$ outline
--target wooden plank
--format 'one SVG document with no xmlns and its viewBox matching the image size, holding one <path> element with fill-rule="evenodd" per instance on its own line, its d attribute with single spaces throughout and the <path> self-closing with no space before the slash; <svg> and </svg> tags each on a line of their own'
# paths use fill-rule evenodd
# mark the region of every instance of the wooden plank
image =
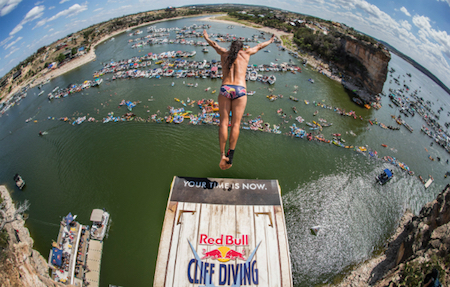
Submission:
<svg viewBox="0 0 450 287">
<path fill-rule="evenodd" d="M 277 227 L 278 236 L 277 234 L 278 241 L 280 261 L 281 275 L 281 283 L 283 287 L 293 287 L 292 276 L 291 265 L 289 253 L 289 249 L 287 233 L 285 225 L 284 211 L 282 206 L 273 206 L 275 219 L 274 223 Z"/>
<path fill-rule="evenodd" d="M 265 228 L 268 224 L 268 220 L 266 216 L 256 215 L 255 213 L 263 212 L 263 208 L 260 206 L 254 206 L 253 210 L 254 212 L 253 216 L 254 220 L 254 227 L 255 225 L 254 235 L 256 243 L 257 244 L 261 243 L 259 247 L 258 251 L 255 256 L 257 260 L 257 264 L 259 272 L 259 287 L 273 287 L 269 285 L 269 275 L 268 271 L 269 267 L 269 260 L 267 256 L 267 252 L 266 251 L 269 246 L 267 246 L 267 241 L 266 237 Z"/>
<path fill-rule="evenodd" d="M 194 242 L 192 242 L 193 246 L 195 249 L 197 253 L 200 258 L 204 257 L 205 255 L 204 253 L 208 251 L 208 250 L 207 246 L 199 244 L 199 239 L 201 235 L 206 234 L 210 234 L 210 231 L 211 225 L 217 224 L 212 216 L 212 211 L 213 205 L 209 204 L 201 204 L 199 218 L 199 224 L 197 236 L 197 240 Z M 194 278 L 195 276 L 195 271 L 192 271 L 195 267 L 194 265 L 191 270 L 194 274 Z M 191 286 L 198 286 L 193 283 Z M 194 258 L 194 254 L 192 254 L 192 258 Z M 197 268 L 197 271 L 199 271 L 199 268 Z"/>
<path fill-rule="evenodd" d="M 280 262 L 278 244 L 277 231 L 276 226 L 274 223 L 274 215 L 272 206 L 265 206 L 261 208 L 269 215 L 264 215 L 266 218 L 267 225 L 265 225 L 265 230 L 267 243 L 267 247 L 266 251 L 267 255 L 270 260 L 268 261 L 269 285 L 275 287 L 281 286 L 281 277 Z"/>
<path fill-rule="evenodd" d="M 159 245 L 157 261 L 155 269 L 154 283 L 153 286 L 164 286 L 164 281 L 165 283 L 167 265 L 169 260 L 169 256 L 173 229 L 175 222 L 175 216 L 177 208 L 178 203 L 169 201 L 168 205 L 166 209 Z"/>
<path fill-rule="evenodd" d="M 189 244 L 197 241 L 197 233 L 199 218 L 199 212 L 201 204 L 191 203 L 184 203 L 183 210 L 178 210 L 181 212 L 181 216 L 177 222 L 181 226 L 180 231 L 180 235 L 178 239 L 177 257 L 175 266 L 173 267 L 174 273 L 174 285 L 169 285 L 176 287 L 192 286 L 187 279 L 186 281 L 186 276 L 190 260 L 193 258 L 193 254 Z"/>
<path fill-rule="evenodd" d="M 184 203 L 179 202 L 176 209 L 173 227 L 172 234 L 172 236 L 170 248 L 166 271 L 165 282 L 163 286 L 174 286 L 174 267 L 177 261 L 177 253 L 180 235 L 181 225 L 177 225 L 176 222 L 179 215 L 180 211 L 184 209 Z"/>
</svg>

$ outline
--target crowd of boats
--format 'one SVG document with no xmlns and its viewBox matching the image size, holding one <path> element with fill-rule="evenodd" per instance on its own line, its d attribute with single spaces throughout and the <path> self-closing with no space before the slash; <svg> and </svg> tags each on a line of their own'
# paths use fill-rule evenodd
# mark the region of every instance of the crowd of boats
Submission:
<svg viewBox="0 0 450 287">
<path fill-rule="evenodd" d="M 173 55 L 180 55 L 175 51 L 156 54 L 149 53 L 148 55 L 140 57 L 134 57 L 124 60 L 105 63 L 103 68 L 93 73 L 94 80 L 87 80 L 80 84 L 71 84 L 65 88 L 55 87 L 48 95 L 48 99 L 51 100 L 66 97 L 75 93 L 81 92 L 92 87 L 98 87 L 104 80 L 100 77 L 113 72 L 111 80 L 135 78 L 154 78 L 158 79 L 162 77 L 205 79 L 214 79 L 223 78 L 221 62 L 213 60 L 211 61 L 189 61 L 179 58 L 175 60 L 162 60 Z M 247 66 L 246 80 L 251 81 L 256 81 L 273 85 L 276 81 L 276 76 L 273 74 L 267 75 L 259 73 L 270 72 L 289 72 L 294 73 L 301 72 L 301 67 L 295 65 L 290 63 L 271 63 L 268 64 L 252 65 Z M 142 70 L 139 68 L 146 68 L 152 65 L 151 60 L 155 58 L 159 60 L 154 63 L 161 66 L 153 69 Z"/>
<path fill-rule="evenodd" d="M 212 26 L 206 24 L 202 25 L 193 24 L 192 26 L 180 28 L 176 27 L 170 28 L 157 28 L 154 26 L 147 28 L 148 35 L 142 37 L 138 37 L 133 39 L 129 39 L 128 43 L 132 44 L 130 48 L 143 48 L 144 46 L 162 44 L 180 44 L 205 47 L 209 45 L 205 40 L 195 40 L 198 38 L 203 38 L 203 29 L 208 29 Z M 250 37 L 238 37 L 232 34 L 212 33 L 208 37 L 218 42 L 230 42 L 234 40 L 239 40 L 246 43 L 251 42 L 260 42 L 265 40 L 264 33 L 255 34 Z M 131 37 L 143 34 L 143 30 L 138 30 L 128 35 Z M 170 38 L 170 32 L 175 32 L 175 38 Z M 280 42 L 277 38 L 275 42 Z"/>
<path fill-rule="evenodd" d="M 222 66 L 220 61 L 213 60 L 191 61 L 181 58 L 184 57 L 190 57 L 195 55 L 195 51 L 190 52 L 182 51 L 170 51 L 156 54 L 150 53 L 144 56 L 104 63 L 103 68 L 93 73 L 94 79 L 106 74 L 113 73 L 112 81 L 119 78 L 150 78 L 171 77 L 182 78 L 186 77 L 203 78 L 222 78 Z M 268 64 L 250 65 L 247 68 L 246 79 L 250 81 L 259 81 L 271 84 L 275 83 L 276 79 L 275 75 L 266 76 L 259 73 L 268 72 L 289 72 L 294 73 L 301 72 L 301 67 L 290 63 L 274 63 L 272 62 Z M 155 65 L 160 65 L 152 69 L 148 69 L 152 64 L 152 60 Z"/>
<path fill-rule="evenodd" d="M 432 139 L 432 143 L 436 143 L 445 149 L 450 154 L 450 135 L 438 121 L 440 118 L 439 114 L 443 111 L 443 107 L 441 106 L 436 113 L 431 108 L 432 103 L 430 101 L 426 101 L 421 97 L 418 96 L 418 91 L 416 90 L 408 94 L 409 88 L 406 84 L 404 88 L 394 90 L 390 89 L 390 93 L 389 98 L 394 105 L 399 108 L 399 112 L 402 113 L 403 117 L 414 117 L 416 113 L 421 116 L 421 117 L 425 123 L 421 128 L 422 133 L 423 132 Z M 396 120 L 399 124 L 403 124 L 411 133 L 413 131 L 412 127 L 399 115 Z M 450 123 L 445 123 L 445 127 L 448 128 Z"/>
</svg>

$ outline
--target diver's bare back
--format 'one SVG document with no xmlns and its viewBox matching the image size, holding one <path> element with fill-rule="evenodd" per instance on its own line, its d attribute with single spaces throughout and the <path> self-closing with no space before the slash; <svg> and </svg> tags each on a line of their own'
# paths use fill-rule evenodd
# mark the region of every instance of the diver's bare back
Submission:
<svg viewBox="0 0 450 287">
<path fill-rule="evenodd" d="M 222 85 L 236 85 L 246 87 L 246 82 L 245 78 L 248 64 L 249 63 L 250 55 L 244 51 L 239 51 L 235 61 L 232 65 L 230 70 L 226 62 L 226 59 L 229 53 L 229 51 L 221 55 L 221 59 L 223 72 L 223 76 Z"/>
</svg>

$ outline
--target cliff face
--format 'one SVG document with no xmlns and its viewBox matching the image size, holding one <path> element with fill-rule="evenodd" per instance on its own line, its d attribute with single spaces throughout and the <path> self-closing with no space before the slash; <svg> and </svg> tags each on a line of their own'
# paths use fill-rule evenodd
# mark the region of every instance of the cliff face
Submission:
<svg viewBox="0 0 450 287">
<path fill-rule="evenodd" d="M 38 251 L 32 249 L 33 245 L 33 240 L 30 236 L 29 231 L 24 225 L 25 221 L 21 219 L 13 222 L 5 226 L 9 236 L 9 245 L 6 250 L 0 251 L 0 286 L 4 287 L 15 286 L 34 286 L 38 287 L 53 286 L 66 286 L 55 282 L 49 277 L 49 269 L 46 260 L 42 257 Z M 4 186 L 0 186 L 0 194 L 6 204 L 6 208 L 11 215 L 15 209 L 8 191 Z M 17 232 L 17 237 L 15 229 Z"/>
<path fill-rule="evenodd" d="M 370 94 L 377 94 L 381 92 L 387 77 L 388 69 L 388 64 L 391 58 L 389 52 L 383 49 L 376 48 L 371 44 L 356 40 L 350 37 L 345 37 L 341 38 L 342 45 L 348 56 L 357 60 L 350 68 L 346 67 L 346 72 L 352 77 L 362 84 Z"/>
<path fill-rule="evenodd" d="M 389 241 L 386 251 L 381 255 L 367 261 L 358 266 L 338 284 L 333 286 L 347 287 L 360 286 L 386 287 L 391 286 L 423 286 L 425 276 L 435 267 L 439 272 L 439 280 L 442 286 L 450 286 L 450 184 L 435 199 L 424 206 L 418 216 L 414 216 L 411 212 L 406 212 L 402 219 L 396 232 Z"/>
</svg>

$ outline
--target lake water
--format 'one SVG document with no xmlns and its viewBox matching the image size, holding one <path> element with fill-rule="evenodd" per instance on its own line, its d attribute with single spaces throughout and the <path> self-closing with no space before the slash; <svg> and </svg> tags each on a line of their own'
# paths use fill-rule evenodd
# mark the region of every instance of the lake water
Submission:
<svg viewBox="0 0 450 287">
<path fill-rule="evenodd" d="M 134 122 L 103 123 L 97 122 L 74 125 L 50 118 L 90 116 L 100 120 L 110 112 L 121 115 L 128 111 L 117 106 L 122 100 L 143 101 L 132 110 L 136 115 L 145 118 L 158 111 L 167 112 L 167 106 L 182 107 L 174 98 L 195 100 L 217 98 L 217 93 L 205 92 L 206 87 L 219 90 L 221 80 L 199 79 L 139 79 L 106 81 L 112 74 L 102 76 L 105 80 L 100 87 L 49 102 L 45 95 L 57 86 L 62 87 L 92 79 L 93 72 L 102 68 L 100 63 L 166 51 L 197 51 L 193 60 L 220 59 L 211 48 L 209 54 L 202 54 L 201 48 L 187 45 L 165 44 L 132 49 L 128 41 L 132 37 L 122 34 L 96 48 L 97 60 L 55 79 L 43 87 L 45 94 L 39 97 L 37 87 L 28 91 L 28 96 L 0 118 L 0 183 L 7 186 L 16 202 L 28 199 L 31 203 L 27 225 L 35 242 L 35 248 L 47 258 L 52 240 L 56 238 L 61 218 L 71 212 L 78 215 L 77 221 L 87 224 L 92 208 L 105 208 L 112 214 L 112 225 L 104 245 L 101 274 L 101 285 L 150 286 L 153 278 L 161 229 L 171 182 L 174 176 L 278 179 L 282 189 L 295 286 L 306 286 L 331 281 L 348 267 L 368 259 L 381 247 L 392 232 L 406 207 L 418 213 L 423 205 L 434 198 L 448 182 L 443 176 L 449 168 L 445 161 L 450 157 L 439 145 L 430 146 L 431 139 L 419 131 L 424 122 L 419 115 L 405 119 L 415 130 L 411 133 L 401 126 L 399 131 L 386 130 L 368 123 L 367 119 L 375 119 L 387 125 L 397 125 L 390 115 L 399 115 L 398 109 L 389 107 L 389 97 L 382 97 L 382 110 L 365 109 L 354 104 L 341 85 L 305 67 L 302 73 L 273 73 L 278 77 L 272 93 L 285 95 L 272 103 L 265 97 L 271 93 L 268 85 L 258 82 L 248 82 L 248 90 L 256 90 L 255 96 L 249 96 L 246 112 L 271 124 L 280 124 L 284 134 L 299 114 L 308 121 L 322 118 L 334 124 L 321 132 L 329 140 L 333 133 L 340 133 L 348 145 L 367 146 L 377 151 L 380 158 L 388 154 L 407 164 L 416 176 L 411 176 L 383 161 L 330 144 L 257 131 L 241 130 L 233 167 L 225 172 L 219 169 L 218 127 L 213 125 L 165 124 Z M 448 95 L 433 82 L 399 57 L 393 55 L 389 67 L 397 70 L 392 75 L 433 103 L 432 108 L 436 112 L 442 105 L 441 124 L 449 120 L 446 115 L 449 110 Z M 261 32 L 253 29 L 240 27 L 227 30 L 227 24 L 203 21 L 199 17 L 158 23 L 156 27 L 180 27 L 206 23 L 213 25 L 208 33 L 229 33 L 247 37 Z M 271 43 L 268 53 L 260 52 L 252 57 L 250 64 L 292 62 L 301 65 L 299 61 Z M 312 105 L 313 101 L 355 112 L 365 120 L 342 116 L 333 111 Z M 376 185 L 374 178 L 385 168 L 392 168 L 396 176 L 385 186 Z M 19 172 L 28 184 L 23 192 L 15 188 L 12 177 Z M 432 175 L 436 180 L 426 191 L 416 175 Z M 280 108 L 294 118 L 285 124 L 276 111 Z M 388 95 L 388 88 L 400 88 L 389 77 L 383 88 Z M 316 224 L 323 227 L 317 236 L 312 236 L 308 229 Z M 298 103 L 288 99 L 290 95 L 300 98 Z M 441 161 L 431 161 L 427 156 L 440 157 Z M 197 89 L 182 84 L 198 83 Z M 46 135 L 39 138 L 38 131 L 46 131 Z M 38 122 L 24 122 L 30 117 Z M 298 86 L 298 92 L 294 95 L 294 85 Z M 297 106 L 298 115 L 291 110 Z M 196 106 L 191 111 L 200 112 Z M 306 124 L 296 124 L 307 129 Z M 305 99 L 312 103 L 305 105 Z"/>
</svg>

